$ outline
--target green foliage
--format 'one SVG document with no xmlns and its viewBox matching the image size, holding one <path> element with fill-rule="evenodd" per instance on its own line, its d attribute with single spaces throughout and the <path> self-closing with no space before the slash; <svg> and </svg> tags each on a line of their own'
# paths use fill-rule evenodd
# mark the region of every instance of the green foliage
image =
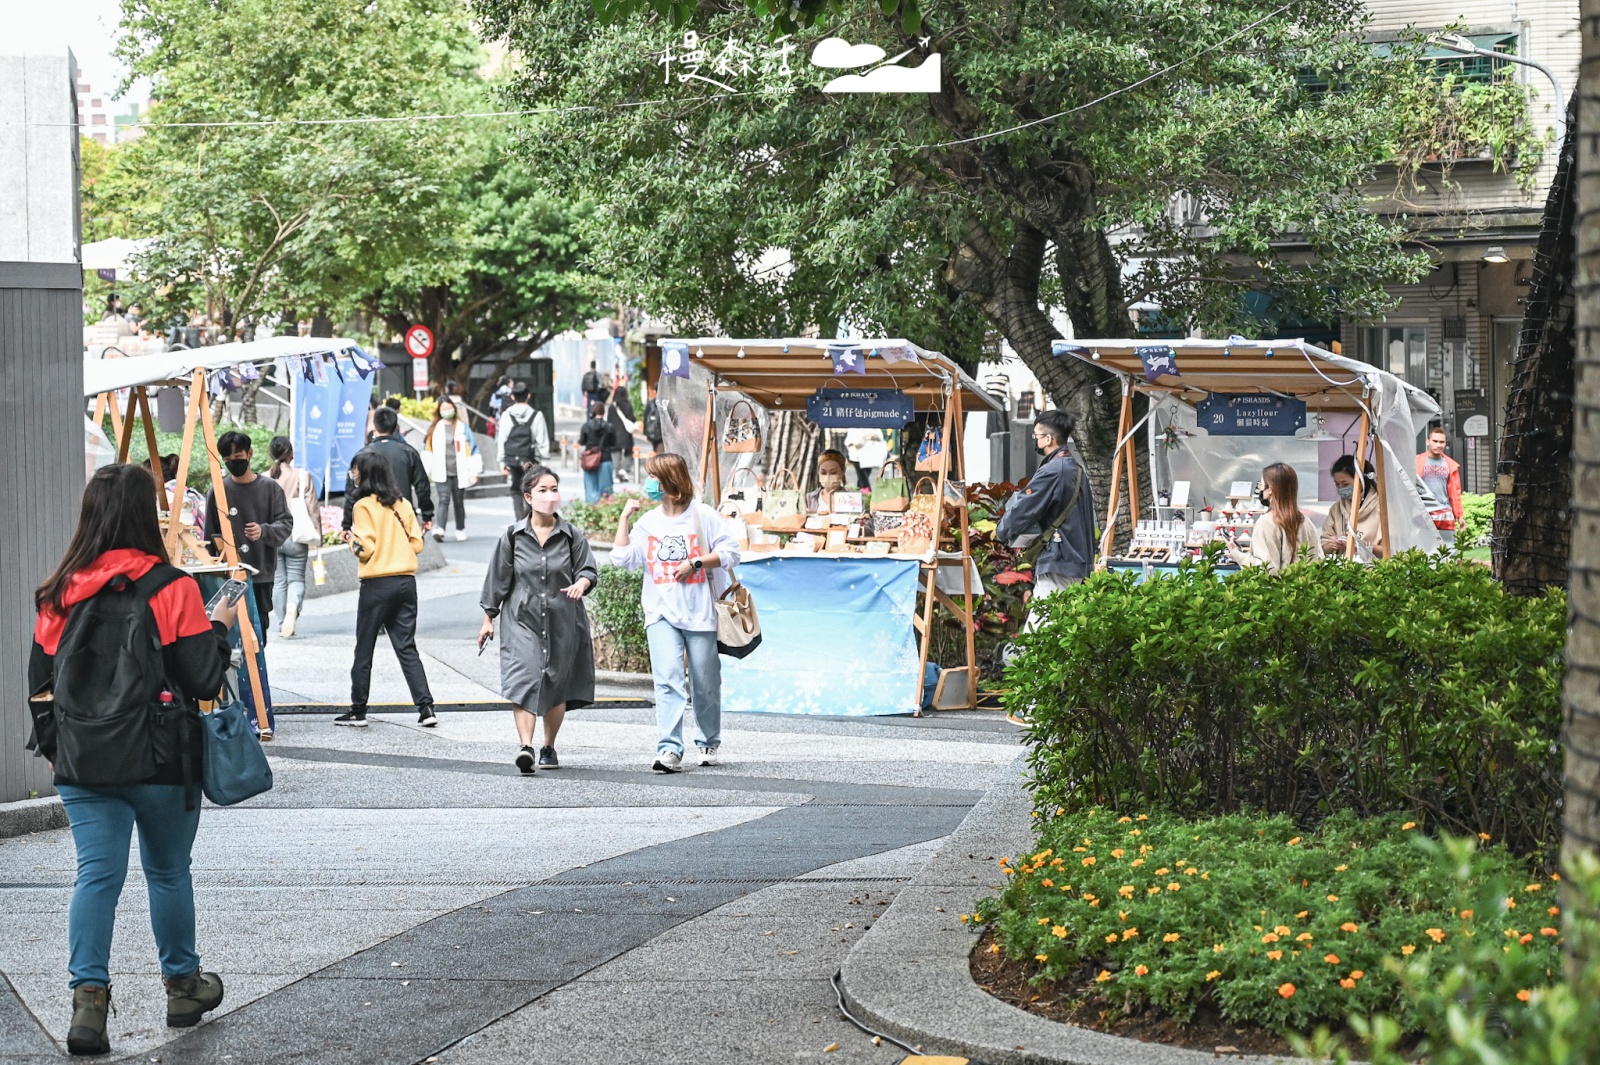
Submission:
<svg viewBox="0 0 1600 1065">
<path fill-rule="evenodd" d="M 1116 808 L 1157 808 L 1194 815 L 1250 808 L 1287 813 L 1305 825 L 1347 807 L 1363 815 L 1402 811 L 1419 821 L 1460 832 L 1487 832 L 1521 852 L 1548 852 L 1556 840 L 1562 773 L 1559 739 L 1566 605 L 1560 592 L 1536 600 L 1506 595 L 1485 567 L 1409 552 L 1381 565 L 1363 566 L 1340 559 L 1291 567 L 1276 577 L 1256 567 L 1222 581 L 1209 563 L 1183 567 L 1176 576 L 1136 585 L 1134 574 L 1101 574 L 1042 603 L 1043 627 L 1019 639 L 1021 652 L 1007 673 L 1007 707 L 1031 717 L 1029 740 L 1037 802 L 1043 808 L 1103 803 Z"/>
<path fill-rule="evenodd" d="M 1097 984 L 1126 1007 L 1156 1006 L 1184 1021 L 1208 1001 L 1229 1020 L 1303 1032 L 1319 1022 L 1338 1023 L 1352 1014 L 1387 1013 L 1396 1035 L 1421 1027 L 1439 1031 L 1456 993 L 1471 988 L 1468 1009 L 1493 1010 L 1514 1027 L 1534 1011 L 1516 996 L 1545 988 L 1559 975 L 1559 909 L 1554 879 L 1534 879 L 1504 847 L 1463 840 L 1418 845 L 1419 828 L 1394 816 L 1366 820 L 1342 813 L 1309 832 L 1299 832 L 1287 817 L 1229 816 L 1195 823 L 1165 814 L 1136 819 L 1094 809 L 1043 821 L 1035 853 L 1002 862 L 1011 879 L 1001 896 L 980 902 L 977 919 L 991 922 L 1009 958 L 1035 961 L 1039 978 Z"/>
<path fill-rule="evenodd" d="M 1530 195 L 1535 191 L 1544 150 L 1554 131 L 1538 132 L 1530 122 L 1529 102 L 1535 91 L 1518 82 L 1509 63 L 1489 82 L 1470 82 L 1453 73 L 1434 78 L 1416 78 L 1397 81 L 1398 98 L 1395 113 L 1399 120 L 1392 129 L 1392 154 L 1402 182 L 1422 189 L 1418 176 L 1425 166 L 1443 166 L 1446 183 L 1453 163 L 1487 156 L 1497 172 L 1514 172 L 1523 193 Z"/>
<path fill-rule="evenodd" d="M 641 603 L 643 573 L 604 564 L 600 569 L 596 587 L 586 598 L 597 647 L 597 657 L 609 668 L 631 672 L 644 672 L 649 670 L 649 655 Z"/>
<path fill-rule="evenodd" d="M 246 433 L 252 440 L 251 469 L 264 474 L 271 464 L 269 448 L 271 440 L 281 431 L 258 425 L 230 425 L 218 432 L 234 430 Z M 203 438 L 197 430 L 185 484 L 203 493 L 211 488 L 210 469 Z M 148 447 L 142 426 L 135 423 L 129 449 L 129 463 L 142 464 L 148 459 Z M 162 455 L 181 453 L 183 433 L 166 433 L 158 430 L 156 434 L 157 447 Z M 102 424 L 102 430 L 115 447 L 117 438 L 108 417 Z"/>
<path fill-rule="evenodd" d="M 392 393 L 384 399 L 397 398 L 400 403 L 400 414 L 411 419 L 429 422 L 433 419 L 438 401 L 432 396 L 417 398 L 397 393 Z"/>
<path fill-rule="evenodd" d="M 596 504 L 590 504 L 582 499 L 575 499 L 565 505 L 564 514 L 568 521 L 580 529 L 590 538 L 610 542 L 615 535 L 623 508 L 632 495 L 620 494 L 603 497 Z"/>
<path fill-rule="evenodd" d="M 1408 1065 L 1422 1059 L 1433 1065 L 1566 1065 L 1600 1060 L 1600 1027 L 1596 1004 L 1600 1002 L 1600 863 L 1592 851 L 1575 854 L 1565 883 L 1568 905 L 1560 925 L 1570 958 L 1565 977 L 1545 986 L 1545 972 L 1535 957 L 1483 936 L 1461 945 L 1449 966 L 1406 965 L 1398 969 L 1404 993 L 1422 1040 L 1402 1045 L 1402 1024 L 1388 1015 L 1351 1017 L 1351 1029 L 1363 1043 L 1356 1055 L 1375 1065 Z M 1470 841 L 1455 840 L 1439 848 L 1439 862 L 1449 868 L 1457 895 L 1475 890 L 1493 906 L 1498 893 L 1485 884 L 1472 885 L 1469 875 L 1472 859 Z M 1302 1056 L 1345 1064 L 1353 1060 L 1350 1050 L 1322 1029 L 1311 1038 L 1291 1039 Z"/>
<path fill-rule="evenodd" d="M 525 57 L 510 98 L 521 107 L 575 108 L 539 116 L 525 147 L 559 195 L 591 197 L 597 208 L 581 227 L 615 296 L 672 317 L 685 329 L 791 333 L 803 323 L 849 321 L 861 331 L 910 336 L 963 358 L 977 357 L 987 332 L 1015 329 L 999 299 L 1008 277 L 1036 304 L 1045 273 L 1082 329 L 1126 320 L 1126 304 L 1158 291 L 1169 317 L 1220 334 L 1263 327 L 1242 306 L 1240 263 L 1254 264 L 1246 283 L 1272 292 L 1277 310 L 1319 320 L 1381 313 L 1391 302 L 1381 286 L 1423 268 L 1357 191 L 1384 155 L 1391 117 L 1383 69 L 1360 39 L 1360 6 L 1352 0 L 1310 5 L 1128 0 L 1039 6 L 996 0 L 924 17 L 919 36 L 906 34 L 899 10 L 851 0 L 830 4 L 827 22 L 793 34 L 792 77 L 719 75 L 739 96 L 662 69 L 657 57 L 683 43 L 666 19 L 637 16 L 602 24 L 586 0 L 474 0 L 483 28 Z M 806 62 L 814 43 L 844 25 L 851 40 L 873 43 L 913 65 L 937 50 L 946 87 L 940 95 L 824 94 L 827 72 Z M 719 78 L 714 61 L 732 44 L 769 48 L 769 32 L 787 6 L 699 8 L 691 22 L 709 56 L 701 76 Z M 1313 93 L 1299 78 L 1305 68 L 1345 70 L 1349 92 Z M 1204 230 L 1174 222 L 1174 191 L 1207 218 Z M 1313 254 L 1282 258 L 1275 237 L 1296 232 Z M 788 268 L 757 270 L 764 251 L 788 249 Z M 1128 285 L 1121 281 L 1125 261 L 1146 264 Z M 647 7 L 626 1 L 604 9 L 619 16 Z M 1145 83 L 1091 106 L 1111 88 Z M 1111 246 L 1109 232 L 1133 234 Z M 1010 254 L 1015 274 L 999 271 Z"/>
<path fill-rule="evenodd" d="M 1464 493 L 1462 494 L 1463 516 L 1456 529 L 1455 548 L 1462 553 L 1486 543 L 1495 509 L 1495 496 L 1491 494 Z"/>
</svg>

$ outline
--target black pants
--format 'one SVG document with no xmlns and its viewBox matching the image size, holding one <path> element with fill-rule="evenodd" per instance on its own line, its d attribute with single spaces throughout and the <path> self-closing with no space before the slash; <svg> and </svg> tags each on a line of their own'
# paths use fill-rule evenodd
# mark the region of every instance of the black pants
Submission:
<svg viewBox="0 0 1600 1065">
<path fill-rule="evenodd" d="M 273 604 L 273 582 L 269 580 L 264 583 L 253 583 L 252 586 L 261 627 L 260 642 L 261 647 L 266 646 Z"/>
<path fill-rule="evenodd" d="M 520 466 L 511 467 L 509 491 L 513 504 L 515 519 L 520 522 L 527 519 L 529 514 L 529 507 L 524 497 L 521 484 L 527 468 Z"/>
<path fill-rule="evenodd" d="M 441 533 L 448 524 L 453 506 L 457 530 L 464 530 L 465 525 L 464 496 L 465 489 L 461 486 L 458 477 L 450 476 L 443 482 L 435 483 L 436 505 L 436 527 Z"/>
<path fill-rule="evenodd" d="M 409 575 L 365 578 L 360 581 L 355 652 L 351 672 L 351 710 L 363 714 L 367 711 L 374 649 L 379 632 L 386 630 L 414 702 L 419 708 L 433 705 L 433 699 L 415 642 L 417 599 L 415 576 Z"/>
</svg>

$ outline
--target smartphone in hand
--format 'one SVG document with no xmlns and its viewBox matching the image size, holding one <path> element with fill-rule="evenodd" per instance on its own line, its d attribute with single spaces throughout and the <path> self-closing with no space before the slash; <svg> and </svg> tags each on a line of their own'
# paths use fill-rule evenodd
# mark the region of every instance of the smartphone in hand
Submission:
<svg viewBox="0 0 1600 1065">
<path fill-rule="evenodd" d="M 237 579 L 229 579 L 218 590 L 205 605 L 205 610 L 208 615 L 220 604 L 231 606 L 235 605 L 249 586 L 245 582 Z"/>
</svg>

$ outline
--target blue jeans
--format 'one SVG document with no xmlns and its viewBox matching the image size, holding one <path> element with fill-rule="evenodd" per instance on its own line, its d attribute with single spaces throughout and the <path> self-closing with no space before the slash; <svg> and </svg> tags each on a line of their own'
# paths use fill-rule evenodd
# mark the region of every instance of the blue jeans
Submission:
<svg viewBox="0 0 1600 1065">
<path fill-rule="evenodd" d="M 684 752 L 682 733 L 684 712 L 692 694 L 696 723 L 696 746 L 716 748 L 720 745 L 721 702 L 720 689 L 720 667 L 714 631 L 683 631 L 663 619 L 647 625 L 647 638 L 652 668 L 659 735 L 658 751 L 671 751 L 681 756 Z M 685 652 L 688 659 L 687 679 L 684 666 Z"/>
<path fill-rule="evenodd" d="M 69 910 L 69 987 L 87 984 L 109 986 L 109 961 L 117 903 L 126 877 L 132 831 L 137 823 L 141 858 L 148 889 L 151 922 L 163 974 L 167 979 L 189 975 L 199 970 L 200 959 L 196 952 L 195 907 L 189 860 L 200 817 L 198 794 L 192 810 L 187 810 L 182 785 L 145 784 L 101 789 L 59 784 L 58 789 L 73 833 L 78 863 L 76 882 Z"/>
<path fill-rule="evenodd" d="M 583 471 L 586 501 L 591 504 L 598 502 L 602 497 L 611 495 L 613 491 L 613 480 L 614 462 L 608 458 L 602 462 L 596 471 Z"/>
<path fill-rule="evenodd" d="M 286 607 L 291 606 L 298 612 L 302 606 L 305 596 L 305 579 L 310 546 L 286 540 L 279 548 L 278 564 L 274 575 L 273 594 L 273 617 L 280 626 L 286 617 Z"/>
</svg>

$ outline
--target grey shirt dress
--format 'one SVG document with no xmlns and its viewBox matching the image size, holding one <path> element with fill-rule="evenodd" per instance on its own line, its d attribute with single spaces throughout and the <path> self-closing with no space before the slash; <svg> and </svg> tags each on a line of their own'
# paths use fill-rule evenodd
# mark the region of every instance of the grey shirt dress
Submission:
<svg viewBox="0 0 1600 1065">
<path fill-rule="evenodd" d="M 570 599 L 560 590 L 585 577 L 592 592 L 599 572 L 587 539 L 568 522 L 558 517 L 555 529 L 542 547 L 526 521 L 515 523 L 497 541 L 480 597 L 480 606 L 490 618 L 503 617 L 499 629 L 502 696 L 536 715 L 565 702 L 569 711 L 594 702 L 594 658 L 587 612 L 583 601 Z"/>
</svg>

